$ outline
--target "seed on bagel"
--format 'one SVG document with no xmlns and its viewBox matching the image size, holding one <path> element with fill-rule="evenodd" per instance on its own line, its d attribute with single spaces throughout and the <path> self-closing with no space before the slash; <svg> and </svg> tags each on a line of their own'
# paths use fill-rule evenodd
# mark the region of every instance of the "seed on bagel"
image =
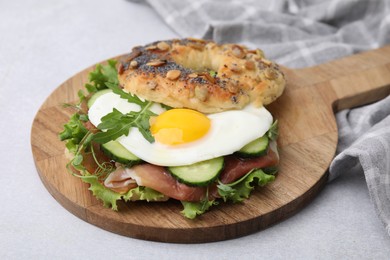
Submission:
<svg viewBox="0 0 390 260">
<path fill-rule="evenodd" d="M 241 70 L 240 66 L 236 63 L 233 63 L 228 66 L 231 71 L 236 72 L 240 72 Z"/>
<path fill-rule="evenodd" d="M 198 74 L 194 73 L 192 73 L 187 76 L 190 78 L 194 78 L 198 77 Z"/>
<path fill-rule="evenodd" d="M 253 70 L 255 67 L 255 63 L 252 61 L 246 61 L 245 64 L 245 68 L 249 70 Z"/>
<path fill-rule="evenodd" d="M 239 88 L 238 86 L 238 82 L 236 81 L 233 83 L 228 85 L 227 88 L 230 93 L 238 93 Z"/>
<path fill-rule="evenodd" d="M 157 46 L 156 45 L 152 45 L 145 48 L 147 50 L 156 50 L 157 48 Z"/>
<path fill-rule="evenodd" d="M 264 52 L 262 50 L 258 49 L 256 49 L 256 54 L 262 58 L 266 57 L 264 56 Z"/>
<path fill-rule="evenodd" d="M 204 73 L 200 73 L 199 75 L 205 77 L 210 83 L 214 84 L 215 82 L 215 78 L 210 75 L 210 73 L 206 72 L 202 72 Z"/>
<path fill-rule="evenodd" d="M 164 60 L 153 60 L 149 61 L 146 65 L 156 67 L 160 66 L 165 64 L 167 62 Z"/>
<path fill-rule="evenodd" d="M 134 60 L 133 59 L 130 63 L 130 67 L 133 68 L 137 68 L 138 66 L 138 62 Z"/>
<path fill-rule="evenodd" d="M 129 62 L 136 58 L 142 54 L 141 50 L 138 48 L 133 48 L 133 50 L 130 54 L 130 55 L 127 56 L 126 61 L 127 62 Z"/>
<path fill-rule="evenodd" d="M 195 42 L 192 42 L 188 43 L 188 46 L 197 50 L 201 50 L 200 51 L 204 49 L 204 45 L 200 43 Z"/>
<path fill-rule="evenodd" d="M 149 81 L 148 83 L 147 81 L 147 86 L 148 86 L 150 90 L 155 90 L 156 89 L 158 84 L 154 81 Z"/>
<path fill-rule="evenodd" d="M 169 44 L 164 41 L 161 42 L 160 41 L 157 45 L 157 48 L 162 51 L 166 51 L 169 50 L 170 47 Z"/>
<path fill-rule="evenodd" d="M 195 90 L 195 97 L 201 101 L 205 101 L 207 99 L 208 93 L 208 89 L 205 87 L 200 86 L 196 86 L 194 92 Z"/>
<path fill-rule="evenodd" d="M 268 79 L 273 80 L 277 78 L 277 74 L 273 69 L 269 68 L 267 68 L 264 73 L 265 77 Z"/>
<path fill-rule="evenodd" d="M 241 46 L 237 45 L 234 45 L 232 49 L 232 52 L 234 56 L 241 59 L 245 57 L 246 55 L 244 50 Z"/>
<path fill-rule="evenodd" d="M 181 71 L 179 70 L 171 70 L 167 72 L 166 77 L 171 80 L 175 80 L 179 78 L 181 74 Z"/>
<path fill-rule="evenodd" d="M 189 37 L 187 39 L 191 41 L 203 43 L 207 42 L 203 39 Z"/>
<path fill-rule="evenodd" d="M 272 62 L 266 59 L 261 59 L 261 62 L 268 66 L 269 66 L 273 63 Z"/>
</svg>

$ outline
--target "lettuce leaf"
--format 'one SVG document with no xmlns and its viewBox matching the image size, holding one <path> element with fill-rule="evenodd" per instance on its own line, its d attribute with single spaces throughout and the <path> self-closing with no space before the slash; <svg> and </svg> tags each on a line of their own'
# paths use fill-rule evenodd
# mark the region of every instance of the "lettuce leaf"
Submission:
<svg viewBox="0 0 390 260">
<path fill-rule="evenodd" d="M 141 186 L 136 187 L 130 190 L 124 195 L 123 194 L 123 198 L 125 201 L 129 201 L 146 200 L 147 202 L 152 201 L 164 201 L 168 199 L 167 197 L 159 192 L 147 187 Z"/>
<path fill-rule="evenodd" d="M 248 173 L 240 179 L 233 183 L 229 184 L 224 184 L 220 182 L 217 186 L 218 188 L 218 192 L 221 197 L 224 201 L 231 201 L 234 203 L 241 202 L 245 199 L 249 198 L 251 191 L 257 186 L 263 186 L 270 182 L 271 182 L 275 179 L 274 175 L 264 173 L 261 169 L 256 169 L 258 170 L 253 170 Z"/>
<path fill-rule="evenodd" d="M 74 154 L 75 154 L 77 149 L 78 145 L 88 132 L 88 130 L 83 124 L 84 118 L 80 115 L 81 114 L 75 113 L 70 118 L 68 122 L 64 125 L 64 129 L 59 135 L 60 140 L 62 141 L 66 140 L 66 146 L 68 150 Z"/>
<path fill-rule="evenodd" d="M 103 186 L 99 181 L 97 176 L 93 175 L 85 174 L 87 175 L 79 176 L 82 180 L 84 182 L 90 184 L 89 190 L 92 191 L 92 192 L 95 197 L 103 202 L 104 207 L 110 207 L 114 210 L 116 211 L 118 210 L 117 205 L 117 201 L 121 199 L 123 195 L 119 193 L 113 191 Z"/>
<path fill-rule="evenodd" d="M 184 208 L 181 212 L 184 216 L 190 219 L 193 219 L 202 214 L 206 212 L 211 206 L 219 204 L 218 203 L 218 202 L 214 200 L 209 201 L 207 199 L 200 202 L 193 202 L 181 201 L 182 204 Z"/>
<path fill-rule="evenodd" d="M 130 201 L 145 200 L 149 202 L 152 201 L 164 201 L 168 199 L 166 196 L 150 188 L 139 186 L 130 190 L 124 194 L 117 193 L 107 188 L 99 181 L 97 176 L 89 174 L 82 175 L 84 176 L 79 176 L 83 182 L 90 184 L 89 190 L 91 191 L 95 197 L 103 202 L 103 206 L 110 207 L 114 210 L 118 211 L 117 201 L 123 199 L 126 201 Z M 231 184 L 224 184 L 220 183 L 218 186 L 218 191 L 224 201 L 240 202 L 249 197 L 250 193 L 256 185 L 263 186 L 274 180 L 275 176 L 264 173 L 261 169 L 250 172 L 237 181 Z M 184 208 L 181 212 L 184 216 L 190 219 L 193 219 L 209 210 L 210 207 L 218 204 L 218 201 L 206 199 L 200 202 L 191 202 L 181 201 Z"/>
<path fill-rule="evenodd" d="M 99 181 L 97 176 L 88 174 L 81 176 L 77 176 L 82 179 L 83 182 L 90 184 L 89 190 L 92 191 L 93 195 L 98 199 L 102 201 L 104 207 L 110 207 L 117 212 L 118 208 L 117 205 L 117 201 L 123 199 L 126 201 L 134 201 L 138 200 L 155 201 L 164 201 L 168 199 L 166 196 L 150 188 L 139 186 L 128 191 L 127 193 L 123 194 L 118 193 L 107 188 Z"/>
</svg>

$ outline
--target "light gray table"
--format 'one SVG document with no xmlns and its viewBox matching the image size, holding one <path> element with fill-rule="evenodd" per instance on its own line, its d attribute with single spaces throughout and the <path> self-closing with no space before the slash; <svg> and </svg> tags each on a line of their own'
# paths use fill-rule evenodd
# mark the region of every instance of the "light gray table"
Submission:
<svg viewBox="0 0 390 260">
<path fill-rule="evenodd" d="M 287 220 L 258 233 L 237 239 L 215 243 L 187 245 L 179 244 L 168 244 L 138 240 L 121 236 L 102 230 L 75 217 L 54 200 L 40 181 L 33 162 L 30 144 L 30 130 L 33 118 L 39 107 L 46 98 L 57 86 L 77 72 L 94 63 L 129 51 L 132 46 L 145 44 L 152 41 L 177 37 L 152 10 L 145 6 L 118 0 L 113 1 L 93 0 L 44 0 L 36 1 L 30 0 L 10 1 L 0 0 L 0 7 L 0 153 L 0 206 L 0 259 L 101 259 L 124 258 L 141 259 L 203 258 L 228 259 L 232 258 L 299 259 L 390 259 L 390 240 L 378 218 L 371 203 L 363 176 L 346 176 L 328 184 L 316 199 L 299 213 Z"/>
</svg>

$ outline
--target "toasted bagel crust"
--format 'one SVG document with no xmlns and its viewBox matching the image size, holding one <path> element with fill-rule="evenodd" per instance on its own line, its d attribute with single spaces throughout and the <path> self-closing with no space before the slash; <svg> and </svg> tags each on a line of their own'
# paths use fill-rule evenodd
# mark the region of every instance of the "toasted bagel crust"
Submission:
<svg viewBox="0 0 390 260">
<path fill-rule="evenodd" d="M 133 48 L 132 52 L 121 62 L 119 69 L 119 77 L 120 85 L 127 91 L 145 99 L 177 108 L 190 108 L 205 113 L 211 113 L 233 109 L 240 109 L 253 102 L 256 106 L 267 105 L 281 95 L 285 87 L 285 79 L 277 64 L 265 59 L 261 50 L 248 50 L 245 46 L 234 44 L 227 44 L 219 45 L 214 42 L 188 38 L 179 40 L 178 39 L 152 43 L 145 46 Z"/>
</svg>

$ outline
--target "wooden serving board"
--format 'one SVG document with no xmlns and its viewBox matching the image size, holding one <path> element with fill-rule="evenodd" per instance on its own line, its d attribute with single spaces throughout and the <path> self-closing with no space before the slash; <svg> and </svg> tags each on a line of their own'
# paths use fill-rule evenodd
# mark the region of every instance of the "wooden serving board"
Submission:
<svg viewBox="0 0 390 260">
<path fill-rule="evenodd" d="M 352 56 L 314 67 L 296 70 L 284 68 L 288 83 L 285 93 L 267 108 L 280 123 L 280 137 L 278 141 L 280 149 L 280 171 L 276 179 L 272 184 L 254 191 L 249 199 L 240 204 L 222 204 L 214 207 L 210 211 L 194 220 L 185 219 L 180 213 L 181 204 L 176 202 L 152 203 L 143 202 L 127 203 L 119 203 L 120 211 L 116 212 L 106 208 L 91 195 L 87 185 L 77 178 L 70 175 L 65 168 L 67 162 L 64 145 L 57 137 L 71 113 L 62 108 L 62 104 L 77 100 L 77 92 L 87 81 L 87 76 L 93 66 L 77 74 L 58 87 L 47 99 L 38 112 L 32 125 L 31 142 L 34 159 L 40 178 L 52 196 L 66 209 L 83 220 L 109 231 L 134 238 L 166 242 L 194 243 L 224 240 L 246 235 L 270 226 L 294 214 L 314 198 L 327 181 L 327 169 L 335 154 L 337 142 L 337 127 L 333 113 L 339 110 L 369 103 L 385 97 L 390 94 L 390 46 Z"/>
</svg>

